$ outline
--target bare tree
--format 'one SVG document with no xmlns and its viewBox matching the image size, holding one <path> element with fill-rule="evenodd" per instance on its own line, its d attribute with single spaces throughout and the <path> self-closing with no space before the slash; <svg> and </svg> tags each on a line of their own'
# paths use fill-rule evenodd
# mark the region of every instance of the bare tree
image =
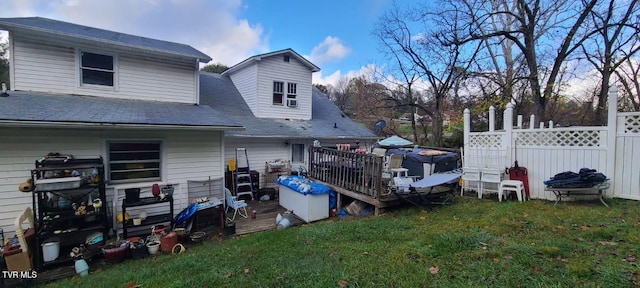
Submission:
<svg viewBox="0 0 640 288">
<path fill-rule="evenodd" d="M 409 89 L 417 79 L 424 81 L 432 92 L 433 98 L 432 107 L 419 107 L 414 100 L 411 104 L 433 116 L 432 123 L 433 145 L 442 146 L 442 106 L 445 99 L 450 94 L 461 72 L 467 69 L 478 50 L 478 45 L 467 47 L 458 41 L 458 28 L 457 15 L 453 14 L 450 18 L 443 17 L 443 12 L 436 10 L 430 10 L 434 7 L 411 8 L 403 12 L 398 7 L 394 5 L 393 9 L 380 18 L 373 32 L 380 42 L 383 49 L 391 59 L 398 64 L 400 76 Z M 409 90 L 409 96 L 413 99 L 412 92 Z M 415 119 L 413 128 L 415 132 Z"/>
<path fill-rule="evenodd" d="M 340 109 L 340 110 L 345 111 L 348 107 L 349 99 L 348 88 L 350 80 L 348 77 L 341 77 L 334 85 L 330 87 L 329 91 L 329 95 L 331 99 Z"/>
<path fill-rule="evenodd" d="M 459 18 L 459 28 L 466 33 L 465 37 L 451 40 L 451 44 L 492 40 L 498 42 L 504 40 L 510 40 L 522 55 L 525 64 L 528 70 L 527 79 L 534 104 L 534 112 L 538 119 L 545 120 L 549 117 L 546 112 L 548 101 L 558 97 L 558 87 L 557 82 L 564 66 L 571 56 L 592 33 L 591 27 L 587 21 L 589 14 L 599 0 L 584 0 L 580 1 L 568 0 L 497 0 L 493 1 L 477 0 L 449 0 L 448 5 L 448 14 L 453 15 L 465 15 Z M 492 21 L 494 19 L 508 19 L 504 22 Z"/>
<path fill-rule="evenodd" d="M 615 72 L 618 78 L 618 81 L 622 87 L 619 93 L 624 96 L 621 102 L 623 111 L 640 111 L 640 65 L 638 64 L 636 59 L 628 58 Z"/>
<path fill-rule="evenodd" d="M 590 15 L 596 28 L 596 34 L 587 41 L 585 41 L 581 47 L 586 58 L 601 75 L 601 83 L 597 99 L 594 124 L 604 124 L 608 90 L 611 77 L 619 66 L 628 61 L 631 57 L 637 53 L 640 48 L 637 35 L 640 31 L 637 21 L 639 16 L 638 11 L 638 0 L 633 0 L 620 4 L 621 1 L 610 0 L 608 4 L 592 10 Z"/>
</svg>

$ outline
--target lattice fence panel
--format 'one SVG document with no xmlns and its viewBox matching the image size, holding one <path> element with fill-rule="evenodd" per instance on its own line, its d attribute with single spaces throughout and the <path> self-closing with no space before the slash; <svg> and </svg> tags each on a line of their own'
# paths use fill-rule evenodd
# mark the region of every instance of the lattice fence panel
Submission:
<svg viewBox="0 0 640 288">
<path fill-rule="evenodd" d="M 625 123 L 624 132 L 625 133 L 640 133 L 640 115 L 626 115 L 624 123 Z"/>
<path fill-rule="evenodd" d="M 602 146 L 600 142 L 600 131 L 596 130 L 558 131 L 550 130 L 541 130 L 535 131 L 519 132 L 517 136 L 518 145 L 527 146 L 567 146 L 598 147 Z"/>
<path fill-rule="evenodd" d="M 483 147 L 496 148 L 501 146 L 503 135 L 501 134 L 478 134 L 476 135 L 471 135 L 470 138 L 470 144 L 469 142 L 470 147 Z"/>
</svg>

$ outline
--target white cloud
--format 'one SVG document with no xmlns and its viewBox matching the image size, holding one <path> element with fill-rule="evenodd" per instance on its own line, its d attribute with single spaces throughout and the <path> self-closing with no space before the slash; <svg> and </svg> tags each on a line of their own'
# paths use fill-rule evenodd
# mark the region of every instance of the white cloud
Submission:
<svg viewBox="0 0 640 288">
<path fill-rule="evenodd" d="M 173 0 L 169 1 L 151 0 L 140 1 L 118 0 L 99 0 L 89 1 L 67 0 L 13 0 L 2 7 L 0 17 L 17 17 L 40 16 L 73 23 L 152 38 L 187 44 L 205 53 L 213 58 L 213 62 L 218 62 L 227 65 L 233 65 L 250 56 L 268 51 L 268 36 L 264 35 L 262 25 L 255 23 L 251 23 L 246 19 L 241 19 L 238 15 L 247 7 L 242 5 L 241 0 Z"/>
<path fill-rule="evenodd" d="M 331 36 L 327 36 L 322 42 L 314 47 L 311 52 L 311 55 L 307 56 L 309 60 L 317 65 L 320 65 L 327 62 L 340 60 L 347 56 L 350 53 L 351 49 L 345 46 L 339 38 Z"/>
</svg>

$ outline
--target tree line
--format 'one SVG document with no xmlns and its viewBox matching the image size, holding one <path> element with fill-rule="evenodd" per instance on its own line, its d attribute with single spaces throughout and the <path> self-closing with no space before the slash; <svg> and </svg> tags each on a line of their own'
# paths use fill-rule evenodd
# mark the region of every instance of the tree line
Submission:
<svg viewBox="0 0 640 288">
<path fill-rule="evenodd" d="M 391 119 L 406 111 L 410 117 L 410 130 L 403 136 L 411 136 L 416 143 L 438 146 L 445 144 L 443 117 L 452 114 L 460 118 L 463 108 L 470 108 L 474 116 L 473 123 L 477 126 L 485 125 L 488 106 L 495 106 L 500 114 L 509 102 L 514 103 L 516 114 L 533 115 L 540 121 L 552 120 L 564 126 L 577 125 L 605 125 L 607 97 L 610 85 L 617 85 L 621 92 L 620 109 L 626 111 L 639 111 L 638 82 L 639 65 L 638 60 L 640 17 L 637 0 L 442 0 L 427 1 L 414 5 L 402 7 L 397 3 L 380 18 L 372 33 L 379 43 L 380 50 L 386 57 L 386 61 L 375 74 L 342 80 L 325 88 L 332 100 L 357 120 L 373 125 L 372 119 Z M 569 92 L 581 83 L 598 83 L 578 94 Z M 385 133 L 397 133 L 395 126 L 391 125 Z"/>
</svg>

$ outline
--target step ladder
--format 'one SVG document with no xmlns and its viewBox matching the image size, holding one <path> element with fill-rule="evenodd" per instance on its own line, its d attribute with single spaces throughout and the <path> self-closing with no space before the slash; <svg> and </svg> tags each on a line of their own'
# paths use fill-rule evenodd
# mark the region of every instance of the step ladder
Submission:
<svg viewBox="0 0 640 288">
<path fill-rule="evenodd" d="M 253 180 L 251 175 L 248 156 L 246 148 L 236 148 L 235 154 L 236 168 L 234 172 L 235 176 L 235 190 L 237 198 L 240 199 L 240 196 L 245 195 L 250 195 L 252 202 L 254 199 L 253 194 Z"/>
</svg>

